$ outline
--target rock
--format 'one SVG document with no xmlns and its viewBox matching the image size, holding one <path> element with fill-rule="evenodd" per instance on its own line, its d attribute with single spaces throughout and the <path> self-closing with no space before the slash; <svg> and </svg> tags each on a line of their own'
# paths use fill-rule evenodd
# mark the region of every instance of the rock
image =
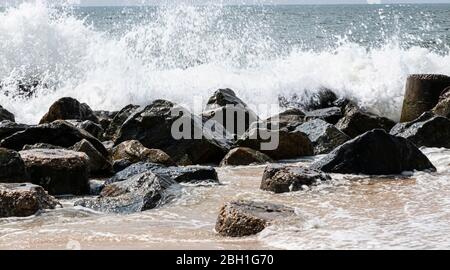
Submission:
<svg viewBox="0 0 450 270">
<path fill-rule="evenodd" d="M 0 148 L 0 183 L 13 183 L 24 182 L 28 179 L 24 162 L 18 153 L 12 150 L 9 150 L 4 148 Z"/>
<path fill-rule="evenodd" d="M 241 201 L 234 201 L 226 203 L 221 209 L 216 224 L 215 229 L 221 236 L 240 237 L 252 235 L 259 233 L 276 220 L 288 218 L 295 215 L 294 209 L 280 205 L 275 204 L 240 200 Z"/>
<path fill-rule="evenodd" d="M 450 86 L 450 78 L 449 76 L 434 74 L 414 74 L 409 76 L 407 80 L 405 94 L 400 122 L 407 122 L 412 121 L 424 113 L 432 109 L 438 103 L 440 95 L 445 88 Z"/>
<path fill-rule="evenodd" d="M 320 160 L 314 163 L 311 168 L 320 170 L 330 173 L 355 174 L 382 175 L 399 174 L 405 171 L 435 171 L 436 169 L 428 159 L 414 144 L 403 138 L 391 135 L 380 129 L 376 129 L 368 132 L 342 145 Z"/>
<path fill-rule="evenodd" d="M 438 103 L 432 110 L 434 114 L 448 118 L 450 118 L 450 87 L 449 87 L 445 89 L 441 95 Z"/>
<path fill-rule="evenodd" d="M 111 178 L 106 181 L 106 185 L 107 184 L 124 181 L 135 175 L 145 172 L 150 171 L 161 176 L 170 178 L 178 183 L 187 183 L 210 182 L 217 183 L 219 182 L 216 170 L 212 167 L 208 166 L 196 166 L 174 167 L 166 167 L 159 164 L 152 163 L 146 162 L 140 162 L 135 164 L 134 164 L 119 172 Z"/>
<path fill-rule="evenodd" d="M 346 105 L 345 116 L 339 120 L 339 121 L 336 125 L 337 128 L 352 138 L 354 138 L 364 133 L 373 129 L 384 129 L 388 133 L 395 124 L 395 122 L 387 118 L 378 116 L 376 115 L 362 110 L 353 104 Z"/>
<path fill-rule="evenodd" d="M 0 121 L 4 121 L 5 120 L 13 122 L 15 122 L 15 118 L 14 115 L 5 109 L 0 105 Z"/>
<path fill-rule="evenodd" d="M 257 164 L 262 164 L 274 162 L 269 156 L 253 149 L 244 147 L 239 147 L 231 150 L 224 158 L 220 164 L 220 166 L 237 166 Z"/>
<path fill-rule="evenodd" d="M 107 174 L 112 172 L 112 162 L 108 156 L 104 156 L 87 140 L 83 139 L 69 149 L 78 152 L 82 152 L 86 154 L 89 158 L 89 169 L 91 173 L 96 174 Z"/>
<path fill-rule="evenodd" d="M 89 174 L 89 169 L 88 165 L 89 159 L 87 155 L 83 153 L 68 150 L 54 149 L 36 149 L 32 150 L 19 151 L 20 155 L 24 161 L 28 173 L 29 173 L 32 183 L 42 186 L 45 189 L 52 195 L 62 195 L 66 194 L 81 195 L 88 194 L 89 190 L 88 180 Z"/>
<path fill-rule="evenodd" d="M 280 107 L 290 107 L 302 109 L 306 111 L 310 111 L 315 110 L 322 109 L 330 107 L 335 106 L 335 103 L 338 99 L 337 95 L 331 90 L 326 88 L 322 88 L 311 90 L 305 90 L 303 94 L 301 95 L 294 94 L 288 97 L 284 96 L 279 96 L 279 103 Z"/>
<path fill-rule="evenodd" d="M 114 146 L 114 142 L 112 141 L 103 141 L 102 143 L 105 148 L 108 152 L 109 153 L 112 155 L 113 150 Z"/>
<path fill-rule="evenodd" d="M 134 164 L 128 160 L 116 160 L 114 161 L 113 162 L 113 171 L 114 173 L 118 173 L 124 170 L 130 166 Z"/>
<path fill-rule="evenodd" d="M 68 122 L 62 120 L 58 120 L 48 124 L 46 124 L 30 127 L 25 130 L 16 133 L 4 139 L 0 143 L 0 147 L 11 149 L 18 151 L 22 149 L 26 145 L 33 145 L 39 143 L 43 143 L 68 148 L 72 146 L 76 143 L 84 139 L 88 140 L 103 156 L 108 156 L 108 152 L 100 141 L 85 131 L 77 128 Z"/>
<path fill-rule="evenodd" d="M 287 129 L 292 130 L 296 127 L 300 125 L 304 122 L 305 113 L 299 109 L 293 108 L 284 111 L 263 121 L 261 126 L 266 126 L 268 129 L 272 129 L 272 123 L 276 123 L 279 129 L 280 128 L 289 128 Z M 255 125 L 251 125 L 251 127 L 255 127 Z"/>
<path fill-rule="evenodd" d="M 67 121 L 76 127 L 85 131 L 89 133 L 96 138 L 100 140 L 104 139 L 103 138 L 103 129 L 100 124 L 95 123 L 89 120 L 84 121 L 78 120 L 67 120 Z"/>
<path fill-rule="evenodd" d="M 118 133 L 123 123 L 135 112 L 139 109 L 139 105 L 132 105 L 130 104 L 125 107 L 116 114 L 109 125 L 105 130 L 104 136 L 103 134 L 104 139 L 109 140 L 115 141 L 117 139 Z"/>
<path fill-rule="evenodd" d="M 308 137 L 303 133 L 299 131 L 290 131 L 285 128 L 278 130 L 270 130 L 263 128 L 254 128 L 245 133 L 243 137 L 238 140 L 236 144 L 241 147 L 247 147 L 261 152 L 276 160 L 283 159 L 289 159 L 304 156 L 310 156 L 314 154 L 314 152 L 312 144 Z M 266 139 L 264 138 L 270 137 L 270 139 Z"/>
<path fill-rule="evenodd" d="M 425 113 L 417 119 L 411 122 L 401 123 L 398 124 L 389 132 L 393 135 L 405 138 L 412 142 L 418 147 L 439 147 L 450 148 L 450 119 L 440 116 L 436 116 L 429 112 Z"/>
<path fill-rule="evenodd" d="M 62 147 L 53 145 L 44 143 L 36 143 L 38 144 L 30 145 L 26 145 L 21 149 L 24 150 L 43 149 L 65 149 Z"/>
<path fill-rule="evenodd" d="M 90 120 L 93 122 L 98 123 L 99 121 L 89 106 L 85 103 L 81 103 L 75 99 L 68 97 L 64 97 L 55 102 L 49 109 L 49 110 L 43 117 L 40 121 L 40 124 L 50 123 L 56 120 L 67 120 L 71 119 L 76 120 Z"/>
<path fill-rule="evenodd" d="M 30 126 L 24 124 L 20 124 L 6 120 L 2 121 L 0 121 L 0 141 L 7 137 L 11 136 L 12 135 L 17 132 L 22 131 L 30 127 Z"/>
<path fill-rule="evenodd" d="M 168 154 L 177 164 L 182 165 L 198 164 L 219 162 L 225 155 L 231 147 L 231 142 L 224 137 L 221 131 L 212 131 L 207 128 L 203 128 L 203 122 L 201 118 L 193 115 L 185 109 L 165 100 L 156 100 L 146 107 L 141 109 L 128 118 L 119 131 L 119 135 L 115 143 L 116 145 L 129 140 L 139 140 L 145 147 L 149 148 L 160 149 Z"/>
<path fill-rule="evenodd" d="M 149 149 L 143 146 L 139 141 L 135 140 L 125 141 L 113 148 L 112 152 L 112 156 L 113 160 L 127 160 L 133 163 L 144 161 L 161 164 L 168 166 L 175 165 L 175 162 L 166 153 L 161 150 L 157 149 Z"/>
<path fill-rule="evenodd" d="M 89 180 L 89 195 L 93 196 L 97 196 L 100 195 L 101 192 L 105 186 L 105 181 L 97 180 Z"/>
<path fill-rule="evenodd" d="M 314 147 L 314 151 L 315 155 L 326 154 L 330 152 L 342 144 L 351 139 L 351 138 L 342 132 L 334 126 L 320 119 L 316 119 L 307 122 L 299 126 L 296 130 L 300 131 L 307 135 L 311 141 Z"/>
<path fill-rule="evenodd" d="M 109 111 L 94 111 L 94 115 L 99 119 L 99 123 L 102 129 L 105 130 L 109 127 L 113 120 L 113 118 L 119 113 L 116 111 L 111 112 Z"/>
<path fill-rule="evenodd" d="M 150 171 L 148 171 L 133 176 L 124 181 L 108 184 L 103 188 L 98 198 L 91 199 L 91 198 L 80 200 L 74 203 L 77 206 L 81 206 L 93 209 L 97 211 L 112 213 L 133 213 L 152 209 L 165 203 L 173 197 L 173 192 L 177 186 L 176 182 L 171 179 L 156 174 Z"/>
<path fill-rule="evenodd" d="M 304 186 L 310 186 L 315 184 L 321 181 L 331 180 L 331 177 L 317 170 L 307 168 L 298 166 L 274 165 L 270 165 L 266 167 L 264 172 L 260 188 L 263 190 L 270 191 L 277 193 L 282 193 L 295 191 L 302 190 Z"/>
<path fill-rule="evenodd" d="M 54 209 L 61 206 L 57 200 L 51 196 L 49 196 L 42 187 L 26 183 L 21 184 L 15 183 L 9 184 L 0 184 L 0 218 L 11 217 L 24 217 L 33 215 L 42 210 L 47 209 Z"/>
<path fill-rule="evenodd" d="M 328 108 L 320 109 L 308 112 L 307 112 L 305 117 L 305 121 L 307 121 L 315 119 L 321 119 L 329 123 L 334 125 L 335 124 L 343 117 L 342 110 L 341 108 L 337 107 L 332 107 Z"/>
<path fill-rule="evenodd" d="M 204 120 L 208 120 L 213 119 L 222 125 L 229 134 L 234 134 L 238 137 L 242 136 L 252 123 L 258 121 L 259 118 L 256 113 L 247 106 L 247 104 L 237 97 L 234 91 L 230 89 L 218 89 L 208 101 L 205 110 L 202 115 Z M 232 117 L 232 120 L 228 119 Z"/>
</svg>

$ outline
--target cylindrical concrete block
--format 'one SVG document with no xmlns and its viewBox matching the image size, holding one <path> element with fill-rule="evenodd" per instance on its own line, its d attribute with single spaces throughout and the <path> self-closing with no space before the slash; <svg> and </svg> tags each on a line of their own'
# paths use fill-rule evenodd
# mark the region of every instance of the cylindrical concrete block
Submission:
<svg viewBox="0 0 450 270">
<path fill-rule="evenodd" d="M 414 120 L 423 113 L 432 109 L 438 103 L 440 95 L 444 89 L 450 85 L 450 77 L 445 75 L 433 74 L 414 74 L 409 76 L 407 80 L 404 100 L 400 122 L 408 122 Z"/>
</svg>

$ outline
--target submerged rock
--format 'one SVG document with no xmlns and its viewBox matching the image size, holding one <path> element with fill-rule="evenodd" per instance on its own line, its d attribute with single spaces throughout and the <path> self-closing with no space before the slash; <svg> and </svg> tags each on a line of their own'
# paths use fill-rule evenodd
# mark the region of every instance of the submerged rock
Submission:
<svg viewBox="0 0 450 270">
<path fill-rule="evenodd" d="M 0 143 L 0 147 L 4 147 L 9 149 L 13 149 L 17 151 L 21 150 L 26 145 L 33 145 L 39 143 L 43 143 L 68 148 L 80 141 L 85 139 L 91 143 L 102 155 L 107 156 L 108 152 L 100 141 L 85 131 L 77 128 L 68 122 L 62 120 L 58 120 L 48 124 L 46 124 L 30 127 L 25 130 L 16 133 L 4 139 Z"/>
<path fill-rule="evenodd" d="M 139 141 L 135 140 L 130 141 L 125 141 L 113 148 L 112 152 L 112 156 L 113 160 L 127 160 L 131 163 L 136 163 L 142 161 L 161 164 L 169 166 L 176 164 L 164 151 L 157 149 L 149 149 L 143 146 Z"/>
<path fill-rule="evenodd" d="M 122 109 L 117 113 L 115 115 L 112 119 L 107 128 L 105 128 L 105 132 L 103 135 L 104 139 L 109 140 L 115 141 L 118 137 L 118 133 L 123 123 L 135 112 L 139 109 L 139 106 L 130 104 L 131 105 L 128 105 Z"/>
<path fill-rule="evenodd" d="M 302 190 L 304 186 L 310 186 L 315 184 L 321 181 L 331 180 L 331 177 L 317 170 L 307 168 L 298 166 L 274 165 L 270 165 L 266 167 L 264 172 L 260 188 L 263 190 L 271 191 L 277 193 L 282 193 L 295 191 Z"/>
<path fill-rule="evenodd" d="M 42 210 L 47 209 L 54 209 L 61 206 L 57 200 L 51 196 L 47 194 L 43 188 L 39 186 L 27 183 L 20 184 L 14 183 L 9 184 L 0 184 L 0 218 L 11 217 L 24 217 L 33 215 Z"/>
<path fill-rule="evenodd" d="M 15 118 L 13 114 L 5 109 L 0 105 L 0 121 L 4 121 L 5 120 L 13 122 L 15 122 Z"/>
<path fill-rule="evenodd" d="M 119 135 L 116 141 L 116 145 L 129 140 L 139 140 L 146 147 L 151 148 L 160 149 L 167 153 L 177 164 L 182 165 L 209 163 L 218 163 L 225 155 L 231 147 L 231 142 L 220 133 L 203 128 L 203 122 L 201 118 L 193 115 L 189 112 L 171 102 L 163 100 L 156 100 L 146 107 L 141 109 L 128 118 L 119 131 Z"/>
<path fill-rule="evenodd" d="M 243 137 L 238 140 L 236 144 L 241 147 L 247 147 L 261 152 L 276 160 L 296 158 L 304 156 L 310 156 L 314 154 L 313 146 L 309 138 L 303 133 L 299 131 L 290 131 L 286 128 L 278 130 L 270 130 L 263 128 L 254 128 L 245 133 Z M 266 147 L 270 147 L 272 149 L 267 149 Z M 270 137 L 269 140 L 265 138 Z"/>
<path fill-rule="evenodd" d="M 330 152 L 347 141 L 352 139 L 334 126 L 320 119 L 316 119 L 307 122 L 297 127 L 297 130 L 303 132 L 308 136 L 312 143 L 314 147 L 314 153 L 317 155 L 322 154 L 326 154 Z"/>
<path fill-rule="evenodd" d="M 68 150 L 54 149 L 36 149 L 32 150 L 27 150 L 19 152 L 25 164 L 28 173 L 33 183 L 41 186 L 53 195 L 63 195 L 67 194 L 80 195 L 88 194 L 89 190 L 88 182 L 89 172 L 89 159 L 87 155 L 83 153 Z"/>
<path fill-rule="evenodd" d="M 450 87 L 449 87 L 445 89 L 441 95 L 438 103 L 432 110 L 434 114 L 448 118 L 450 118 Z"/>
<path fill-rule="evenodd" d="M 0 148 L 0 183 L 11 183 L 26 182 L 28 179 L 24 162 L 18 153 L 12 150 L 7 149 L 3 148 Z"/>
<path fill-rule="evenodd" d="M 84 103 L 80 103 L 80 102 L 73 98 L 68 97 L 64 97 L 55 102 L 49 109 L 49 110 L 43 117 L 40 121 L 40 124 L 50 123 L 56 120 L 67 120 L 71 119 L 78 120 L 89 120 L 95 123 L 99 122 L 98 118 L 95 115 L 92 110 L 88 105 Z"/>
<path fill-rule="evenodd" d="M 320 109 L 308 112 L 307 112 L 305 117 L 305 121 L 307 121 L 315 119 L 321 119 L 331 124 L 336 124 L 343 116 L 342 109 L 338 107 L 332 107 L 328 108 Z"/>
<path fill-rule="evenodd" d="M 395 124 L 395 122 L 387 118 L 378 116 L 374 114 L 364 111 L 354 105 L 351 103 L 345 107 L 345 116 L 341 119 L 340 119 L 336 125 L 337 128 L 352 138 L 354 138 L 364 133 L 373 129 L 383 129 L 388 133 Z"/>
<path fill-rule="evenodd" d="M 216 224 L 215 229 L 221 236 L 238 237 L 248 236 L 256 234 L 264 230 L 269 225 L 276 220 L 287 218 L 291 217 L 295 215 L 294 209 L 284 206 L 275 204 L 240 200 L 241 201 L 234 201 L 226 203 L 221 209 Z"/>
<path fill-rule="evenodd" d="M 75 206 L 81 206 L 93 209 L 97 211 L 113 213 L 130 213 L 143 211 L 151 209 L 161 205 L 170 200 L 173 196 L 172 191 L 176 189 L 176 182 L 169 178 L 148 171 L 130 177 L 130 178 L 124 181 L 108 184 L 103 188 L 98 198 L 93 198 L 83 199 L 75 202 Z"/>
<path fill-rule="evenodd" d="M 274 162 L 269 156 L 253 149 L 245 147 L 239 147 L 231 150 L 224 158 L 220 164 L 220 166 L 236 166 L 262 164 Z"/>
<path fill-rule="evenodd" d="M 418 147 L 441 147 L 450 148 L 450 119 L 440 116 L 436 116 L 429 112 L 425 113 L 417 119 L 411 122 L 402 123 L 398 124 L 389 132 L 393 135 L 405 138 L 414 143 Z"/>
<path fill-rule="evenodd" d="M 25 130 L 31 126 L 24 124 L 20 124 L 7 120 L 3 120 L 5 121 L 0 121 L 0 141 L 12 135 L 17 132 Z"/>
<path fill-rule="evenodd" d="M 433 171 L 437 170 L 428 159 L 414 144 L 403 138 L 391 135 L 380 129 L 376 129 L 368 132 L 352 140 L 345 143 L 317 162 L 313 163 L 312 168 L 331 173 L 356 174 L 383 175 L 394 174 L 399 174 L 405 171 L 424 171 L 426 170 Z"/>
<path fill-rule="evenodd" d="M 78 152 L 82 152 L 86 154 L 89 158 L 89 169 L 91 173 L 96 174 L 101 174 L 105 173 L 107 174 L 112 172 L 112 162 L 108 156 L 104 156 L 87 140 L 83 139 L 70 148 L 72 150 Z"/>
</svg>

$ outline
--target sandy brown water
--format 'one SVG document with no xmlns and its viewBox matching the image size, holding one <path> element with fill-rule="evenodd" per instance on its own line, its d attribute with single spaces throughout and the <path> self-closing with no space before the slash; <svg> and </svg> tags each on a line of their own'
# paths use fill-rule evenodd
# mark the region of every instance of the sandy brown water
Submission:
<svg viewBox="0 0 450 270">
<path fill-rule="evenodd" d="M 283 194 L 274 194 L 260 190 L 259 187 L 264 166 L 225 168 L 217 168 L 222 185 L 185 186 L 178 198 L 161 208 L 129 215 L 101 214 L 73 206 L 74 199 L 63 199 L 64 208 L 45 212 L 32 217 L 0 219 L 0 249 L 386 249 L 450 249 L 450 150 L 436 149 L 422 149 L 439 170 L 436 174 L 416 173 L 410 177 L 394 176 L 375 178 L 365 176 L 333 175 L 333 180 L 307 190 Z M 297 217 L 276 223 L 255 236 L 243 238 L 226 238 L 218 236 L 213 230 L 220 206 L 225 202 L 235 199 L 247 199 L 285 204 L 296 208 Z"/>
</svg>

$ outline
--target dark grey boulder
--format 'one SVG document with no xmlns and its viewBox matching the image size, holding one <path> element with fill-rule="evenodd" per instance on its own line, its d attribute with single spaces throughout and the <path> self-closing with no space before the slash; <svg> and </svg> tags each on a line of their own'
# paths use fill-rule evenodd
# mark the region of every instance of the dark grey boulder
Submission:
<svg viewBox="0 0 450 270">
<path fill-rule="evenodd" d="M 304 167 L 291 165 L 270 165 L 266 167 L 264 172 L 260 188 L 263 190 L 271 191 L 277 193 L 282 193 L 295 191 L 302 190 L 304 186 L 309 186 L 314 185 L 322 181 L 331 180 L 331 177 L 324 173 L 320 171 Z"/>
<path fill-rule="evenodd" d="M 330 173 L 355 174 L 382 175 L 399 174 L 405 171 L 435 171 L 436 169 L 424 154 L 411 142 L 403 138 L 391 135 L 380 129 L 376 129 L 368 132 L 342 145 L 320 160 L 312 164 L 311 168 L 320 170 Z"/>
<path fill-rule="evenodd" d="M 335 106 L 335 102 L 339 99 L 337 95 L 331 90 L 327 88 L 322 87 L 322 88 L 310 90 L 306 90 L 300 95 L 296 94 L 288 95 L 282 95 L 278 97 L 280 107 L 290 108 L 288 107 L 297 108 L 307 111 L 311 111 L 330 107 Z"/>
<path fill-rule="evenodd" d="M 12 113 L 5 109 L 0 105 L 0 121 L 4 121 L 5 120 L 13 122 L 15 122 L 15 117 Z"/>
<path fill-rule="evenodd" d="M 50 144 L 42 143 L 38 143 L 36 144 L 30 145 L 26 145 L 21 149 L 24 150 L 42 149 L 64 149 L 64 147 L 57 146 Z"/>
<path fill-rule="evenodd" d="M 434 114 L 448 118 L 450 118 L 450 87 L 449 87 L 444 90 L 439 99 L 438 104 L 434 107 L 432 111 Z"/>
<path fill-rule="evenodd" d="M 314 147 L 314 153 L 317 155 L 322 154 L 326 154 L 330 152 L 347 141 L 352 139 L 334 126 L 324 121 L 319 119 L 315 119 L 298 126 L 296 130 L 300 131 L 307 135 L 311 141 Z"/>
<path fill-rule="evenodd" d="M 69 149 L 78 152 L 82 152 L 86 154 L 89 158 L 89 169 L 91 174 L 108 174 L 112 172 L 112 162 L 109 156 L 105 156 L 100 153 L 88 140 L 83 139 Z"/>
<path fill-rule="evenodd" d="M 139 106 L 130 104 L 125 107 L 118 112 L 112 119 L 107 128 L 103 128 L 105 129 L 103 136 L 105 140 L 110 140 L 114 141 L 118 138 L 118 133 L 123 123 L 135 112 L 139 109 Z"/>
<path fill-rule="evenodd" d="M 317 110 L 306 112 L 305 121 L 306 122 L 310 120 L 319 119 L 321 119 L 331 124 L 336 124 L 343 116 L 342 109 L 338 107 L 332 107 L 328 108 L 320 109 Z"/>
<path fill-rule="evenodd" d="M 109 129 L 108 128 L 112 122 L 114 117 L 118 114 L 118 111 L 94 111 L 94 115 L 99 119 L 98 125 L 99 123 L 103 130 Z"/>
<path fill-rule="evenodd" d="M 268 129 L 272 129 L 272 124 L 277 125 L 276 129 L 281 128 L 287 128 L 291 130 L 300 125 L 304 122 L 305 114 L 302 110 L 296 108 L 292 108 L 284 111 L 267 119 L 263 121 L 262 120 L 262 125 L 265 125 Z M 252 128 L 256 125 L 251 125 Z"/>
<path fill-rule="evenodd" d="M 68 97 L 64 97 L 52 104 L 48 111 L 43 117 L 40 121 L 40 124 L 50 123 L 56 120 L 67 120 L 71 119 L 78 120 L 90 120 L 96 123 L 100 122 L 90 107 L 86 103 L 81 103 L 77 100 L 73 98 Z"/>
<path fill-rule="evenodd" d="M 30 127 L 29 125 L 16 123 L 8 120 L 3 120 L 5 121 L 0 121 L 0 141 L 7 137 L 11 136 L 12 135 L 17 132 L 22 131 Z"/>
<path fill-rule="evenodd" d="M 81 121 L 83 120 L 68 120 L 66 121 L 70 123 L 76 127 L 83 130 L 87 132 L 96 138 L 100 140 L 104 139 L 103 138 L 103 133 L 104 131 L 100 124 L 94 122 L 89 120 Z"/>
<path fill-rule="evenodd" d="M 18 152 L 4 148 L 0 148 L 0 183 L 14 183 L 27 182 L 28 178 L 24 162 L 20 156 Z"/>
</svg>

